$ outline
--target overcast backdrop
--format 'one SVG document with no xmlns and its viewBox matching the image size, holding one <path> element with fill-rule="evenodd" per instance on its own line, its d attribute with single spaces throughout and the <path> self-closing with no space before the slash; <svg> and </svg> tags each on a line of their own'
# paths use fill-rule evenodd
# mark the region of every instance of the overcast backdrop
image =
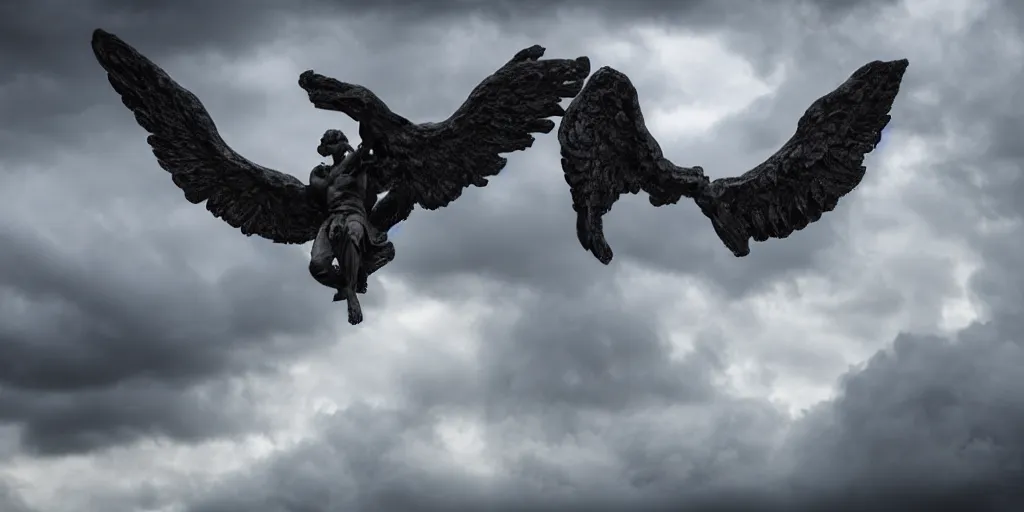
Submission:
<svg viewBox="0 0 1024 512">
<path fill-rule="evenodd" d="M 0 7 L 0 506 L 3 512 L 320 512 L 535 508 L 596 510 L 684 504 L 690 510 L 812 510 L 841 503 L 882 510 L 935 499 L 963 510 L 999 510 L 1024 497 L 1024 438 L 1023 203 L 1024 125 L 1024 3 L 977 0 L 775 1 L 251 1 L 10 0 Z M 123 37 L 201 97 L 229 144 L 255 162 L 303 177 L 320 161 L 314 150 L 324 129 L 340 128 L 355 136 L 355 124 L 341 114 L 314 110 L 295 81 L 308 68 L 371 88 L 396 111 L 417 122 L 442 120 L 457 108 L 473 86 L 522 48 L 541 43 L 552 57 L 586 56 L 632 77 L 651 130 L 677 165 L 702 165 L 713 178 L 738 174 L 761 162 L 791 135 L 804 109 L 867 61 L 908 58 L 911 62 L 882 144 L 869 158 L 865 182 L 820 222 L 786 240 L 754 244 L 749 258 L 733 258 L 693 203 L 653 209 L 642 196 L 622 199 L 605 223 L 617 259 L 605 268 L 579 246 L 554 134 L 539 137 L 533 149 L 512 155 L 505 173 L 440 212 L 418 211 L 392 234 L 399 255 L 370 285 L 362 326 L 347 326 L 343 308 L 307 274 L 308 249 L 247 238 L 186 200 L 149 152 L 144 133 L 110 88 L 88 45 L 97 26 Z"/>
</svg>

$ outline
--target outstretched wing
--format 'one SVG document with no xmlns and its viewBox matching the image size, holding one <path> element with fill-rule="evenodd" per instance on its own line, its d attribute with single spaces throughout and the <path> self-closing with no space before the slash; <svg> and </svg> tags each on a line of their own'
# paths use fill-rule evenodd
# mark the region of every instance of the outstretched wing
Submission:
<svg viewBox="0 0 1024 512">
<path fill-rule="evenodd" d="M 118 37 L 99 29 L 93 33 L 92 46 L 95 56 L 108 75 L 109 81 L 124 103 L 134 114 L 139 125 L 151 134 L 147 139 L 161 167 L 171 174 L 173 182 L 184 191 L 185 198 L 196 205 L 205 201 L 209 211 L 246 235 L 258 235 L 278 243 L 301 244 L 313 239 L 326 213 L 324 205 L 307 192 L 306 186 L 295 177 L 259 166 L 238 154 L 223 141 L 206 109 L 194 94 L 177 84 L 163 70 Z"/>
<path fill-rule="evenodd" d="M 604 241 L 600 220 L 621 193 L 647 191 L 654 206 L 675 203 L 682 196 L 694 198 L 726 246 L 737 256 L 749 255 L 749 239 L 783 238 L 819 219 L 822 213 L 834 209 L 840 198 L 854 189 L 864 175 L 863 159 L 878 142 L 908 63 L 900 60 L 888 62 L 872 62 L 862 67 L 834 91 L 816 101 L 801 118 L 795 135 L 775 155 L 743 176 L 707 182 L 700 167 L 682 168 L 668 162 L 644 125 L 635 90 L 626 76 L 611 69 L 599 70 L 568 109 L 559 133 L 563 156 L 562 165 L 573 194 L 581 243 L 604 263 L 611 261 L 611 250 Z"/>
<path fill-rule="evenodd" d="M 624 74 L 609 67 L 602 67 L 593 74 L 580 94 L 570 103 L 562 120 L 558 134 L 562 154 L 561 165 L 572 195 L 573 207 L 577 214 L 577 235 L 582 246 L 605 264 L 610 263 L 614 254 L 604 237 L 602 218 L 623 193 L 637 194 L 642 190 L 650 195 L 651 204 L 658 205 L 675 203 L 683 196 L 691 197 L 708 182 L 699 167 L 685 168 L 677 166 L 665 159 L 659 144 L 646 128 L 636 89 Z"/>
<path fill-rule="evenodd" d="M 464 189 L 472 185 L 485 187 L 488 177 L 497 175 L 508 162 L 500 155 L 529 148 L 534 142 L 533 133 L 549 133 L 556 124 L 549 118 L 564 115 L 560 100 L 575 96 L 581 89 L 590 70 L 590 59 L 541 59 L 546 49 L 536 45 L 519 52 L 508 62 L 476 87 L 458 110 L 444 122 L 415 124 L 390 111 L 380 99 L 364 88 L 310 72 L 304 73 L 299 82 L 317 108 L 344 112 L 359 122 L 362 139 L 372 138 L 374 147 L 384 150 L 375 166 L 387 188 L 426 209 L 438 209 L 460 197 Z"/>
<path fill-rule="evenodd" d="M 749 254 L 749 238 L 763 242 L 769 238 L 784 238 L 818 220 L 824 212 L 833 211 L 840 198 L 851 192 L 861 181 L 865 174 L 864 158 L 878 145 L 883 130 L 890 121 L 889 112 L 898 93 L 908 62 L 904 59 L 889 62 L 875 61 L 864 65 L 835 90 L 815 101 L 798 122 L 796 133 L 770 158 L 742 176 L 715 180 L 695 198 L 705 215 L 710 218 L 719 237 L 737 257 Z"/>
</svg>

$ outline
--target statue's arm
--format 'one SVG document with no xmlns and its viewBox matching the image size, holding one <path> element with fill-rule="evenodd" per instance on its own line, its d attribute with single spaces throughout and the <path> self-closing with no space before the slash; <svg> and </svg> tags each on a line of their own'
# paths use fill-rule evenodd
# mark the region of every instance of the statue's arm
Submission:
<svg viewBox="0 0 1024 512">
<path fill-rule="evenodd" d="M 328 175 L 330 171 L 330 167 L 326 164 L 321 163 L 315 167 L 310 174 L 309 185 L 308 190 L 314 197 L 325 198 L 328 185 Z"/>
</svg>

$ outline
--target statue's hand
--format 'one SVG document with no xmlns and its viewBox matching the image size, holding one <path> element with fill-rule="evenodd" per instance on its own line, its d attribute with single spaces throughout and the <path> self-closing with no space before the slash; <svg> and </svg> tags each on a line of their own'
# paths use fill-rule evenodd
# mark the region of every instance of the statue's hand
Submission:
<svg viewBox="0 0 1024 512">
<path fill-rule="evenodd" d="M 309 184 L 312 189 L 318 193 L 323 193 L 327 187 L 327 180 L 330 167 L 322 163 L 313 168 L 313 169 L 310 173 Z"/>
</svg>

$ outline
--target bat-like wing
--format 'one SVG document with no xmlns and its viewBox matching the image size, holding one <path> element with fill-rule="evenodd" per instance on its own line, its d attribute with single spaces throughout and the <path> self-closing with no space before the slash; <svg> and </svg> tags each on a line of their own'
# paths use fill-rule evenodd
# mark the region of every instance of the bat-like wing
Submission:
<svg viewBox="0 0 1024 512">
<path fill-rule="evenodd" d="M 224 142 L 206 109 L 195 95 L 172 80 L 167 73 L 118 37 L 102 30 L 93 33 L 92 46 L 95 56 L 108 75 L 109 82 L 135 116 L 139 125 L 151 134 L 147 139 L 161 167 L 171 174 L 172 180 L 183 191 L 187 200 L 195 204 L 205 202 L 209 211 L 246 235 L 258 235 L 278 243 L 302 244 L 313 239 L 327 214 L 323 202 L 315 200 L 303 183 L 293 176 L 262 167 L 242 157 Z"/>
<path fill-rule="evenodd" d="M 853 190 L 864 176 L 863 159 L 873 150 L 890 118 L 889 113 L 908 65 L 907 60 L 867 63 L 836 89 L 813 103 L 798 123 L 795 135 L 766 161 L 742 176 L 709 181 L 700 167 L 682 168 L 669 162 L 645 126 L 634 86 L 625 75 L 608 67 L 597 70 L 567 110 L 559 131 L 563 168 L 577 214 L 577 232 L 582 245 L 606 264 L 612 260 L 612 251 L 603 238 L 601 219 L 622 193 L 648 192 L 653 206 L 676 203 L 682 196 L 693 198 L 714 227 L 721 240 L 737 256 L 749 255 L 749 239 L 783 238 L 813 222 L 836 207 L 839 199 Z"/>
<path fill-rule="evenodd" d="M 550 118 L 564 114 L 560 101 L 575 96 L 582 88 L 590 69 L 589 59 L 542 59 L 545 49 L 538 45 L 520 51 L 508 62 L 476 87 L 458 110 L 446 120 L 438 123 L 415 124 L 392 112 L 383 102 L 367 89 L 310 72 L 304 73 L 299 82 L 317 108 L 344 112 L 360 123 L 360 134 L 364 144 L 372 144 L 379 159 L 375 166 L 389 192 L 371 217 L 375 225 L 384 230 L 406 218 L 415 204 L 430 210 L 443 207 L 461 196 L 464 189 L 472 185 L 485 187 L 488 177 L 497 175 L 507 164 L 503 154 L 526 149 L 534 143 L 534 133 L 549 133 L 556 125 Z"/>
</svg>

